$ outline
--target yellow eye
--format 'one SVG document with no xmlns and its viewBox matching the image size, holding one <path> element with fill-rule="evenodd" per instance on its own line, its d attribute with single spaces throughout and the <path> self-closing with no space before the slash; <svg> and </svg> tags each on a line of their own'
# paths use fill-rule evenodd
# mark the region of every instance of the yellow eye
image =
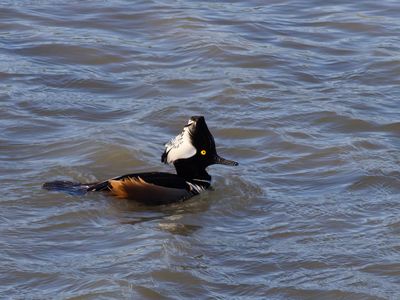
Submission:
<svg viewBox="0 0 400 300">
<path fill-rule="evenodd" d="M 206 155 L 206 150 L 201 150 L 200 154 L 201 152 L 201 155 Z"/>
</svg>

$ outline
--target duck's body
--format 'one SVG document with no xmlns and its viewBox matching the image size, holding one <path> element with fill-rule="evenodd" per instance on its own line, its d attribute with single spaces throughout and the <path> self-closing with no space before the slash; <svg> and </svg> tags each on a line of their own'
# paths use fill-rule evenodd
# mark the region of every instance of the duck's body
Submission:
<svg viewBox="0 0 400 300">
<path fill-rule="evenodd" d="M 150 172 L 146 173 L 141 173 L 125 175 L 102 182 L 88 187 L 86 191 L 111 191 L 116 197 L 130 199 L 149 205 L 155 205 L 166 204 L 186 200 L 194 196 L 207 189 L 210 185 L 210 181 L 195 179 L 186 180 L 183 178 L 175 174 L 159 172 Z"/>
<path fill-rule="evenodd" d="M 161 172 L 153 172 L 130 174 L 117 177 L 98 183 L 84 184 L 61 181 L 56 181 L 45 183 L 43 187 L 49 190 L 60 190 L 76 192 L 85 192 L 104 191 L 112 193 L 115 197 L 129 199 L 149 205 L 155 205 L 166 204 L 186 200 L 196 195 L 209 188 L 211 183 L 211 177 L 206 170 L 207 166 L 214 164 L 237 165 L 238 163 L 224 159 L 218 156 L 216 152 L 214 139 L 210 133 L 203 117 L 192 117 L 184 128 L 182 133 L 166 144 L 165 150 L 160 160 L 165 163 L 174 164 L 177 174 Z"/>
</svg>

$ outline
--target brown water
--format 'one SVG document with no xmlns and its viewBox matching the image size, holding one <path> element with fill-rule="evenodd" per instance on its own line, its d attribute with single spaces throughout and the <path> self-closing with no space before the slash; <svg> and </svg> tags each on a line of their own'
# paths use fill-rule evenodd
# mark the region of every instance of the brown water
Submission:
<svg viewBox="0 0 400 300">
<path fill-rule="evenodd" d="M 225 2 L 187 1 L 22 1 L 0 1 L 0 283 L 0 298 L 29 299 L 400 299 L 400 2 L 387 0 L 379 1 L 242 1 Z M 128 173 L 151 170 L 174 171 L 159 162 L 164 143 L 177 134 L 191 115 L 205 115 L 221 155 L 241 162 L 237 168 L 214 166 L 210 168 L 214 189 L 185 203 L 155 208 L 146 208 L 98 194 L 73 196 L 41 190 L 42 182 L 57 179 L 90 182 Z"/>
</svg>

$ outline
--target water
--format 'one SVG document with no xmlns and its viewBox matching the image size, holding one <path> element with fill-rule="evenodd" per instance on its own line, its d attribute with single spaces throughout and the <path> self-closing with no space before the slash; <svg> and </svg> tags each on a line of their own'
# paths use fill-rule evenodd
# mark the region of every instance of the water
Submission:
<svg viewBox="0 0 400 300">
<path fill-rule="evenodd" d="M 399 168 L 400 124 L 400 4 L 396 1 L 267 1 L 208 2 L 204 1 L 0 1 L 0 258 L 0 298 L 30 299 L 400 299 L 400 172 Z M 214 135 L 220 155 L 241 162 L 237 168 L 210 166 L 214 189 L 184 203 L 154 208 L 147 208 L 99 194 L 73 196 L 41 190 L 42 182 L 57 179 L 90 182 L 128 173 L 153 170 L 174 171 L 159 162 L 164 143 L 177 134 L 191 115 L 204 115 Z"/>
</svg>

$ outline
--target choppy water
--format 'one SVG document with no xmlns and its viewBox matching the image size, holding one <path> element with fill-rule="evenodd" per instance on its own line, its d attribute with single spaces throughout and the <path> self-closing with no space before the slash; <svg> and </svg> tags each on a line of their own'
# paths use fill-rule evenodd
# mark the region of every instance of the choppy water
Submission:
<svg viewBox="0 0 400 300">
<path fill-rule="evenodd" d="M 0 1 L 0 246 L 0 298 L 29 299 L 325 299 L 400 299 L 400 3 L 396 1 L 235 1 L 231 2 L 181 1 Z M 146 208 L 98 194 L 77 197 L 41 190 L 44 181 L 59 179 L 87 182 L 132 172 L 151 170 L 173 171 L 160 163 L 163 144 L 178 133 L 191 115 L 205 115 L 221 155 L 239 161 L 240 167 L 211 166 L 214 189 L 185 203 L 156 208 Z"/>
</svg>

